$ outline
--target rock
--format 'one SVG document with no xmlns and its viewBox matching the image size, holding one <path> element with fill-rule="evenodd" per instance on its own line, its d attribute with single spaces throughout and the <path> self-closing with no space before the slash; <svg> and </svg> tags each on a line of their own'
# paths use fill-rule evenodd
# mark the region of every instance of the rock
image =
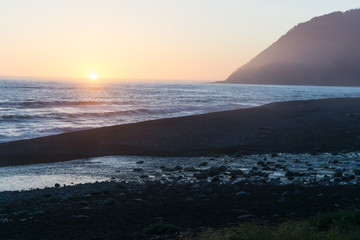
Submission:
<svg viewBox="0 0 360 240">
<path fill-rule="evenodd" d="M 257 215 L 251 214 L 244 214 L 246 215 L 242 215 L 237 217 L 239 221 L 240 220 L 249 220 L 257 217 L 255 216 Z"/>
<path fill-rule="evenodd" d="M 162 172 L 163 171 L 171 172 L 176 170 L 173 168 L 166 167 L 162 168 Z"/>
<path fill-rule="evenodd" d="M 141 168 L 135 168 L 134 167 L 133 172 L 142 172 L 144 170 Z"/>
<path fill-rule="evenodd" d="M 60 186 L 60 184 L 59 183 L 55 183 L 54 187 L 55 185 L 55 188 L 59 188 Z"/>
<path fill-rule="evenodd" d="M 225 166 L 220 166 L 217 168 L 220 173 L 227 171 L 227 167 Z"/>
<path fill-rule="evenodd" d="M 22 216 L 27 215 L 27 212 L 23 210 L 13 213 L 14 216 Z"/>
<path fill-rule="evenodd" d="M 220 180 L 219 176 L 214 176 L 216 177 L 212 178 L 211 182 L 213 183 L 217 182 L 221 181 Z"/>
<path fill-rule="evenodd" d="M 198 167 L 204 167 L 208 166 L 208 162 L 203 162 L 199 164 Z"/>
<path fill-rule="evenodd" d="M 202 199 L 206 199 L 209 197 L 207 195 L 199 193 L 198 193 L 194 195 L 194 198 Z"/>
<path fill-rule="evenodd" d="M 230 172 L 230 176 L 233 176 L 242 175 L 245 173 L 241 170 L 233 170 Z"/>
<path fill-rule="evenodd" d="M 266 166 L 266 163 L 262 161 L 258 161 L 257 164 L 257 165 L 262 166 Z"/>
<path fill-rule="evenodd" d="M 145 162 L 143 161 L 137 161 L 136 164 L 143 164 Z"/>
<path fill-rule="evenodd" d="M 290 177 L 299 176 L 303 176 L 306 174 L 302 173 L 289 171 L 286 171 L 285 176 Z"/>
<path fill-rule="evenodd" d="M 182 168 L 181 166 L 180 166 L 175 166 L 174 169 L 178 171 L 183 169 Z"/>
<path fill-rule="evenodd" d="M 236 193 L 236 197 L 240 197 L 250 195 L 248 192 L 242 191 L 240 191 Z"/>
<path fill-rule="evenodd" d="M 111 205 L 115 205 L 116 203 L 116 199 L 112 198 L 106 198 L 108 199 L 104 200 L 104 205 L 110 206 Z"/>
<path fill-rule="evenodd" d="M 196 172 L 199 170 L 197 170 L 193 167 L 185 167 L 184 170 L 186 172 Z"/>
<path fill-rule="evenodd" d="M 194 173 L 194 177 L 197 179 L 207 179 L 208 177 L 207 173 L 205 172 L 201 172 L 203 173 L 195 174 Z"/>
<path fill-rule="evenodd" d="M 40 216 L 45 214 L 45 212 L 41 210 L 31 213 L 32 216 Z"/>
<path fill-rule="evenodd" d="M 88 218 L 88 216 L 86 215 L 73 215 L 68 218 L 73 219 L 81 219 Z"/>
<path fill-rule="evenodd" d="M 342 177 L 342 171 L 340 170 L 336 170 L 333 176 L 336 177 Z"/>
</svg>

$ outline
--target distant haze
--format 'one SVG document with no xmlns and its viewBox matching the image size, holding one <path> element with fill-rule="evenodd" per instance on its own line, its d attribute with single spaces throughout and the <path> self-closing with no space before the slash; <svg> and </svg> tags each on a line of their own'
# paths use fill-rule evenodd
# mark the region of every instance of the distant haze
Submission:
<svg viewBox="0 0 360 240">
<path fill-rule="evenodd" d="M 345 12 L 337 12 L 314 18 L 310 21 L 298 25 L 291 30 L 268 48 L 262 52 L 249 62 L 241 67 L 227 78 L 226 82 L 231 83 L 272 84 L 320 85 L 335 85 L 360 86 L 360 10 L 353 10 Z"/>
</svg>

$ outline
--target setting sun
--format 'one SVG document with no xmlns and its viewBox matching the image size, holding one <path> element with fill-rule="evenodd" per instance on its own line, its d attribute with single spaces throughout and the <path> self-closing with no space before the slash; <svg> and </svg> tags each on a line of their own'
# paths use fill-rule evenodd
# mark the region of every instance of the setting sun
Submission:
<svg viewBox="0 0 360 240">
<path fill-rule="evenodd" d="M 89 75 L 88 78 L 94 80 L 98 79 L 98 75 L 93 73 Z"/>
</svg>

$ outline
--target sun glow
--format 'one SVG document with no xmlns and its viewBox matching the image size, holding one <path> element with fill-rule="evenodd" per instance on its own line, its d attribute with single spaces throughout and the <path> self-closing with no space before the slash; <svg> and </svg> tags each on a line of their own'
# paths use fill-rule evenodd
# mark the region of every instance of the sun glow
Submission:
<svg viewBox="0 0 360 240">
<path fill-rule="evenodd" d="M 94 73 L 90 73 L 92 74 L 89 74 L 88 78 L 92 80 L 97 80 L 98 79 L 98 75 Z"/>
</svg>

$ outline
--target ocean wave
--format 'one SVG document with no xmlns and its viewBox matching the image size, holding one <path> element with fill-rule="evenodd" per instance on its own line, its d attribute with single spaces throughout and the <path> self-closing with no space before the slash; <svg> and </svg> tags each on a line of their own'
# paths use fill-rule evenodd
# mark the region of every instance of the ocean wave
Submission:
<svg viewBox="0 0 360 240">
<path fill-rule="evenodd" d="M 21 102 L 0 102 L 0 107 L 7 108 L 41 108 L 62 107 L 83 106 L 104 105 L 125 105 L 132 104 L 132 102 L 118 102 L 114 101 L 110 102 L 104 101 L 23 101 Z"/>
</svg>

